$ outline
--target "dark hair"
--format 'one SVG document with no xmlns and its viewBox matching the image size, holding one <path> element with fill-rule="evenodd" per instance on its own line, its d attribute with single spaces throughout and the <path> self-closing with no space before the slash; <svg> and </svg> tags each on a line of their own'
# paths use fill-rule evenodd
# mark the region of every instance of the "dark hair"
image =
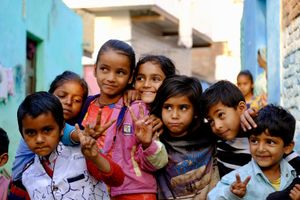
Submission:
<svg viewBox="0 0 300 200">
<path fill-rule="evenodd" d="M 203 120 L 203 116 L 202 112 L 201 101 L 202 87 L 200 81 L 194 77 L 190 77 L 183 75 L 175 75 L 165 79 L 162 84 L 159 88 L 156 96 L 152 104 L 151 109 L 151 113 L 162 119 L 162 110 L 163 106 L 167 99 L 177 96 L 186 96 L 190 101 L 194 107 L 194 115 L 196 116 L 189 127 L 189 132 L 193 132 L 199 128 L 202 124 Z"/>
<path fill-rule="evenodd" d="M 7 134 L 5 130 L 0 127 L 0 156 L 5 153 L 8 153 L 9 141 L 9 139 Z"/>
<path fill-rule="evenodd" d="M 243 101 L 245 102 L 245 99 L 239 88 L 235 85 L 229 81 L 224 80 L 220 80 L 205 90 L 202 96 L 203 98 L 203 103 L 205 108 L 204 112 L 206 116 L 211 107 L 219 103 L 221 103 L 226 106 L 235 108 L 236 109 L 240 102 Z"/>
<path fill-rule="evenodd" d="M 249 135 L 260 135 L 267 130 L 270 135 L 276 137 L 280 137 L 283 141 L 285 146 L 289 144 L 293 141 L 296 121 L 292 114 L 291 114 L 286 110 L 282 107 L 271 104 L 268 105 L 259 110 L 258 114 L 254 119 L 254 120 L 257 125 L 257 127 L 251 130 Z"/>
<path fill-rule="evenodd" d="M 130 62 L 130 74 L 131 76 L 135 68 L 135 64 L 136 60 L 135 57 L 135 53 L 133 49 L 130 45 L 125 42 L 118 40 L 114 39 L 110 39 L 112 40 L 109 40 L 102 45 L 98 52 L 96 61 L 96 65 L 98 64 L 100 57 L 103 53 L 108 51 L 109 50 L 113 50 L 120 54 L 127 56 Z"/>
<path fill-rule="evenodd" d="M 242 76 L 247 76 L 250 80 L 253 85 L 254 82 L 253 77 L 251 72 L 248 70 L 242 70 L 242 72 L 241 70 L 237 76 L 238 79 L 238 77 L 244 75 Z"/>
<path fill-rule="evenodd" d="M 57 123 L 61 131 L 64 127 L 64 122 L 63 109 L 60 101 L 57 97 L 52 94 L 47 92 L 41 91 L 42 92 L 37 92 L 29 95 L 25 98 L 18 108 L 17 115 L 19 130 L 22 136 L 23 136 L 22 131 L 23 127 L 22 125 L 22 121 L 24 117 L 28 115 L 34 118 L 35 118 L 42 114 L 51 113 L 54 119 Z"/>
<path fill-rule="evenodd" d="M 57 75 L 53 81 L 52 82 L 48 91 L 49 93 L 53 94 L 56 89 L 61 86 L 67 82 L 72 81 L 78 82 L 81 86 L 83 90 L 83 102 L 85 101 L 88 95 L 88 86 L 86 81 L 77 74 L 71 71 L 67 71 L 69 70 L 65 71 L 61 74 Z"/>
<path fill-rule="evenodd" d="M 134 78 L 133 84 L 134 83 L 139 71 L 140 66 L 145 63 L 150 62 L 154 64 L 159 65 L 167 79 L 168 77 L 176 74 L 176 69 L 174 64 L 172 60 L 169 58 L 163 55 L 145 55 L 145 56 L 140 58 L 136 65 L 136 66 L 133 78 Z"/>
</svg>

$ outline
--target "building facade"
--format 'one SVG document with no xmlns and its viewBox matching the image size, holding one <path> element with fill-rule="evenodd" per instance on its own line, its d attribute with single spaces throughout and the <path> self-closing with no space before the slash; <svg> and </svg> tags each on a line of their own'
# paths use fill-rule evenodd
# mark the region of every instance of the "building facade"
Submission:
<svg viewBox="0 0 300 200">
<path fill-rule="evenodd" d="M 80 17 L 66 6 L 61 0 L 46 0 L 42 2 L 38 0 L 2 0 L 0 3 L 0 92 L 0 126 L 8 132 L 10 141 L 9 154 L 10 158 L 6 168 L 10 171 L 11 165 L 21 136 L 18 129 L 16 113 L 19 105 L 26 95 L 35 91 L 48 90 L 51 82 L 57 75 L 68 69 L 78 73 L 82 75 L 82 67 L 81 63 L 82 51 L 82 21 Z"/>
</svg>

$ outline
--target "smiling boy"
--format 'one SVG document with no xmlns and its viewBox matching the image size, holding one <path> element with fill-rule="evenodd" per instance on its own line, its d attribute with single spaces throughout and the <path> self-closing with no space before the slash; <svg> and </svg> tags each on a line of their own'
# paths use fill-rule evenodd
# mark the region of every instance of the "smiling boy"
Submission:
<svg viewBox="0 0 300 200">
<path fill-rule="evenodd" d="M 214 189 L 208 194 L 208 199 L 228 199 L 232 200 L 241 198 L 251 200 L 264 199 L 271 193 L 276 191 L 285 189 L 290 184 L 296 176 L 296 172 L 288 163 L 285 159 L 283 159 L 284 154 L 288 154 L 293 150 L 294 144 L 293 140 L 295 128 L 295 119 L 292 115 L 282 108 L 274 105 L 268 105 L 260 110 L 255 120 L 257 127 L 252 130 L 249 135 L 249 142 L 252 159 L 248 164 L 224 176 Z"/>
</svg>

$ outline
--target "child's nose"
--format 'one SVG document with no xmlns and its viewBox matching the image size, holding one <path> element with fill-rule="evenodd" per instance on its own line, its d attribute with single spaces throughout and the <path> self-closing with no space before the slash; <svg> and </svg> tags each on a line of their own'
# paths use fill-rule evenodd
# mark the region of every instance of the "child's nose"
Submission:
<svg viewBox="0 0 300 200">
<path fill-rule="evenodd" d="M 178 113 L 177 109 L 174 109 L 172 113 L 172 118 L 178 118 Z"/>
<path fill-rule="evenodd" d="M 43 143 L 44 141 L 44 136 L 43 138 L 42 134 L 37 134 L 36 141 L 38 143 Z"/>
</svg>

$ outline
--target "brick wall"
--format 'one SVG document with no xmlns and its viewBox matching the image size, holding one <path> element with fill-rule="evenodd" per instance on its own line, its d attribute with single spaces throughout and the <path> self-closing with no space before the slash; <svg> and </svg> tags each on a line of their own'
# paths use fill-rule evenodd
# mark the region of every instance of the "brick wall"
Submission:
<svg viewBox="0 0 300 200">
<path fill-rule="evenodd" d="M 290 111 L 295 117 L 297 121 L 296 133 L 295 137 L 296 143 L 296 149 L 300 154 L 300 27 L 300 2 L 297 0 L 282 0 L 282 43 L 283 47 L 282 51 L 283 57 L 282 82 L 282 96 L 281 94 L 282 105 Z"/>
</svg>

